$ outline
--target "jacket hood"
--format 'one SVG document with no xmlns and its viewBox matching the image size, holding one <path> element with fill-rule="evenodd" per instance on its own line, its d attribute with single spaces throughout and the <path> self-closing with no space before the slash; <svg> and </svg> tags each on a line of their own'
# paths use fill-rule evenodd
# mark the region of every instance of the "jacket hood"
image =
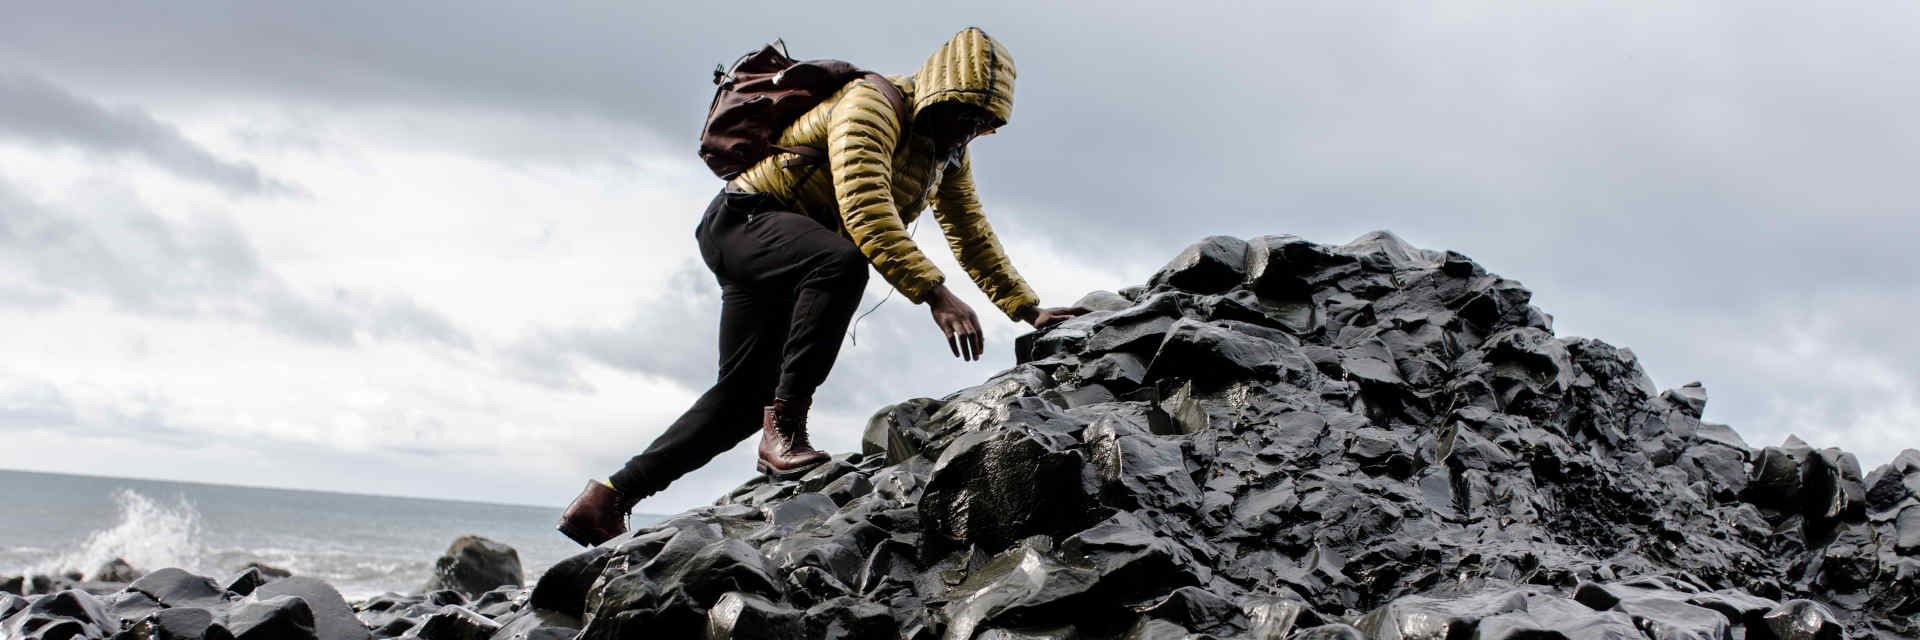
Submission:
<svg viewBox="0 0 1920 640">
<path fill-rule="evenodd" d="M 984 107 L 1004 123 L 1010 120 L 1015 72 L 1012 58 L 1005 47 L 978 28 L 970 27 L 960 32 L 931 56 L 913 78 L 915 93 L 912 115 L 916 118 L 928 107 L 934 104 L 952 101 Z"/>
</svg>

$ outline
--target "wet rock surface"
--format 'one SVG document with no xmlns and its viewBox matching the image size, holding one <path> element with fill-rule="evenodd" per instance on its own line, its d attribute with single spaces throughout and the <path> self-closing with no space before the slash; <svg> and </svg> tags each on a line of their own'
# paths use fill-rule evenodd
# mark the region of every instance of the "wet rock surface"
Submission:
<svg viewBox="0 0 1920 640">
<path fill-rule="evenodd" d="M 67 577 L 40 581 L 48 591 L 19 595 L 0 593 L 0 640 L 81 639 L 146 640 L 371 640 L 377 638 L 488 640 L 557 640 L 575 637 L 581 624 L 578 618 L 586 586 L 563 583 L 566 572 L 551 572 L 558 587 L 547 598 L 572 605 L 572 611 L 547 609 L 532 604 L 533 591 L 520 586 L 516 551 L 500 543 L 471 544 L 475 537 L 457 539 L 448 557 L 459 557 L 458 549 L 482 547 L 490 558 L 513 560 L 512 573 L 496 569 L 508 562 L 489 562 L 493 574 L 480 572 L 484 580 L 504 583 L 472 594 L 444 587 L 408 595 L 389 593 L 361 602 L 348 602 L 327 582 L 264 566 L 251 566 L 223 579 L 198 575 L 176 568 L 165 568 L 141 575 L 130 583 L 96 581 L 79 582 Z M 138 573 L 123 562 L 107 566 L 121 578 Z M 465 581 L 470 588 L 485 582 Z"/>
<path fill-rule="evenodd" d="M 861 454 L 838 457 L 811 481 L 751 481 L 716 502 L 607 543 L 571 565 L 599 573 L 574 576 L 552 592 L 583 595 L 583 638 L 616 638 L 650 628 L 717 637 L 1054 638 L 1625 638 L 1915 637 L 1920 606 L 1920 452 L 1865 474 L 1851 455 L 1794 441 L 1753 449 L 1731 426 L 1700 422 L 1709 394 L 1701 383 L 1657 390 L 1630 351 L 1592 339 L 1558 337 L 1527 289 L 1455 253 L 1417 249 L 1384 232 L 1336 247 L 1289 237 L 1209 238 L 1180 254 L 1145 285 L 1086 297 L 1091 313 L 1019 339 L 1016 366 L 968 390 L 886 406 L 867 425 Z M 689 576 L 722 549 L 736 577 L 716 586 Z"/>
<path fill-rule="evenodd" d="M 444 555 L 436 561 L 434 572 L 420 589 L 423 593 L 445 589 L 457 591 L 470 597 L 503 586 L 523 586 L 523 572 L 517 551 L 510 546 L 479 536 L 464 536 L 455 540 Z"/>
<path fill-rule="evenodd" d="M 449 576 L 413 595 L 388 594 L 346 606 L 329 590 L 256 571 L 220 580 L 165 568 L 98 596 L 69 582 L 18 585 L 27 596 L 0 594 L 0 636 L 11 638 L 906 638 L 1208 638 L 1315 639 L 1918 638 L 1920 627 L 1920 451 L 1865 473 L 1852 455 L 1796 439 L 1755 449 L 1730 426 L 1700 422 L 1709 396 L 1703 384 L 1657 390 L 1628 350 L 1590 339 L 1559 337 L 1525 288 L 1454 253 L 1416 249 L 1383 232 L 1335 247 L 1289 237 L 1209 238 L 1181 254 L 1145 285 L 1083 298 L 1094 312 L 1019 339 L 1018 365 L 968 389 L 882 408 L 866 426 L 862 447 L 790 482 L 756 477 L 716 501 L 622 536 L 556 565 L 527 590 L 499 552 L 448 555 Z"/>
</svg>

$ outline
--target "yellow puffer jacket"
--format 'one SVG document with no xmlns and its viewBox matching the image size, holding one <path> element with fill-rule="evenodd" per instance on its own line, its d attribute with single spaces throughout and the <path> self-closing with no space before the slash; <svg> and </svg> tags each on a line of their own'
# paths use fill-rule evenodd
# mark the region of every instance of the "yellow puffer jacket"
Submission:
<svg viewBox="0 0 1920 640">
<path fill-rule="evenodd" d="M 781 146 L 808 146 L 827 149 L 827 163 L 782 166 L 796 156 L 780 152 L 758 163 L 732 180 L 732 189 L 771 194 L 787 206 L 843 233 L 864 253 L 886 281 L 916 304 L 922 302 L 945 278 L 912 241 L 907 227 L 929 203 L 956 257 L 982 291 L 1010 318 L 1022 307 L 1038 304 L 1038 297 L 1015 270 L 988 223 L 975 193 L 967 154 L 954 163 L 936 163 L 933 140 L 923 135 L 902 135 L 903 128 L 890 101 L 867 80 L 855 80 L 799 118 L 777 140 Z M 1010 117 L 1014 67 L 1005 48 L 975 27 L 960 32 L 930 58 L 914 77 L 890 76 L 916 117 L 931 104 L 952 100 L 984 107 L 1004 122 Z"/>
</svg>

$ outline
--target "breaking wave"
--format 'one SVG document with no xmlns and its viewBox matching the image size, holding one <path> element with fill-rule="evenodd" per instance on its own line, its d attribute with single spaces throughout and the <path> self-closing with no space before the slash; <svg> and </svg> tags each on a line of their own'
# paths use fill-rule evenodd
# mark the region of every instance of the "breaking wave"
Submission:
<svg viewBox="0 0 1920 640">
<path fill-rule="evenodd" d="M 206 554 L 202 539 L 202 515 L 183 495 L 171 503 L 160 502 L 130 489 L 115 490 L 113 497 L 117 505 L 117 522 L 110 527 L 93 532 L 73 550 L 43 562 L 33 568 L 31 573 L 52 574 L 79 572 L 89 577 L 104 564 L 116 558 L 123 559 L 136 568 L 179 567 L 191 570 L 200 569 Z"/>
</svg>

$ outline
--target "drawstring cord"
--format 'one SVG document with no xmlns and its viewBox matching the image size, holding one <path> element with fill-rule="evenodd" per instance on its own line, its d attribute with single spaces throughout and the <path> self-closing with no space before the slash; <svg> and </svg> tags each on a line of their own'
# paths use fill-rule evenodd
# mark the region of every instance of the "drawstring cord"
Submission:
<svg viewBox="0 0 1920 640">
<path fill-rule="evenodd" d="M 875 311 L 895 293 L 895 289 L 890 286 L 883 298 L 857 317 L 850 326 L 847 335 L 852 345 L 857 347 L 857 329 L 860 322 L 866 317 Z M 917 234 L 917 229 L 922 218 L 917 218 L 908 232 L 910 237 Z"/>
</svg>

